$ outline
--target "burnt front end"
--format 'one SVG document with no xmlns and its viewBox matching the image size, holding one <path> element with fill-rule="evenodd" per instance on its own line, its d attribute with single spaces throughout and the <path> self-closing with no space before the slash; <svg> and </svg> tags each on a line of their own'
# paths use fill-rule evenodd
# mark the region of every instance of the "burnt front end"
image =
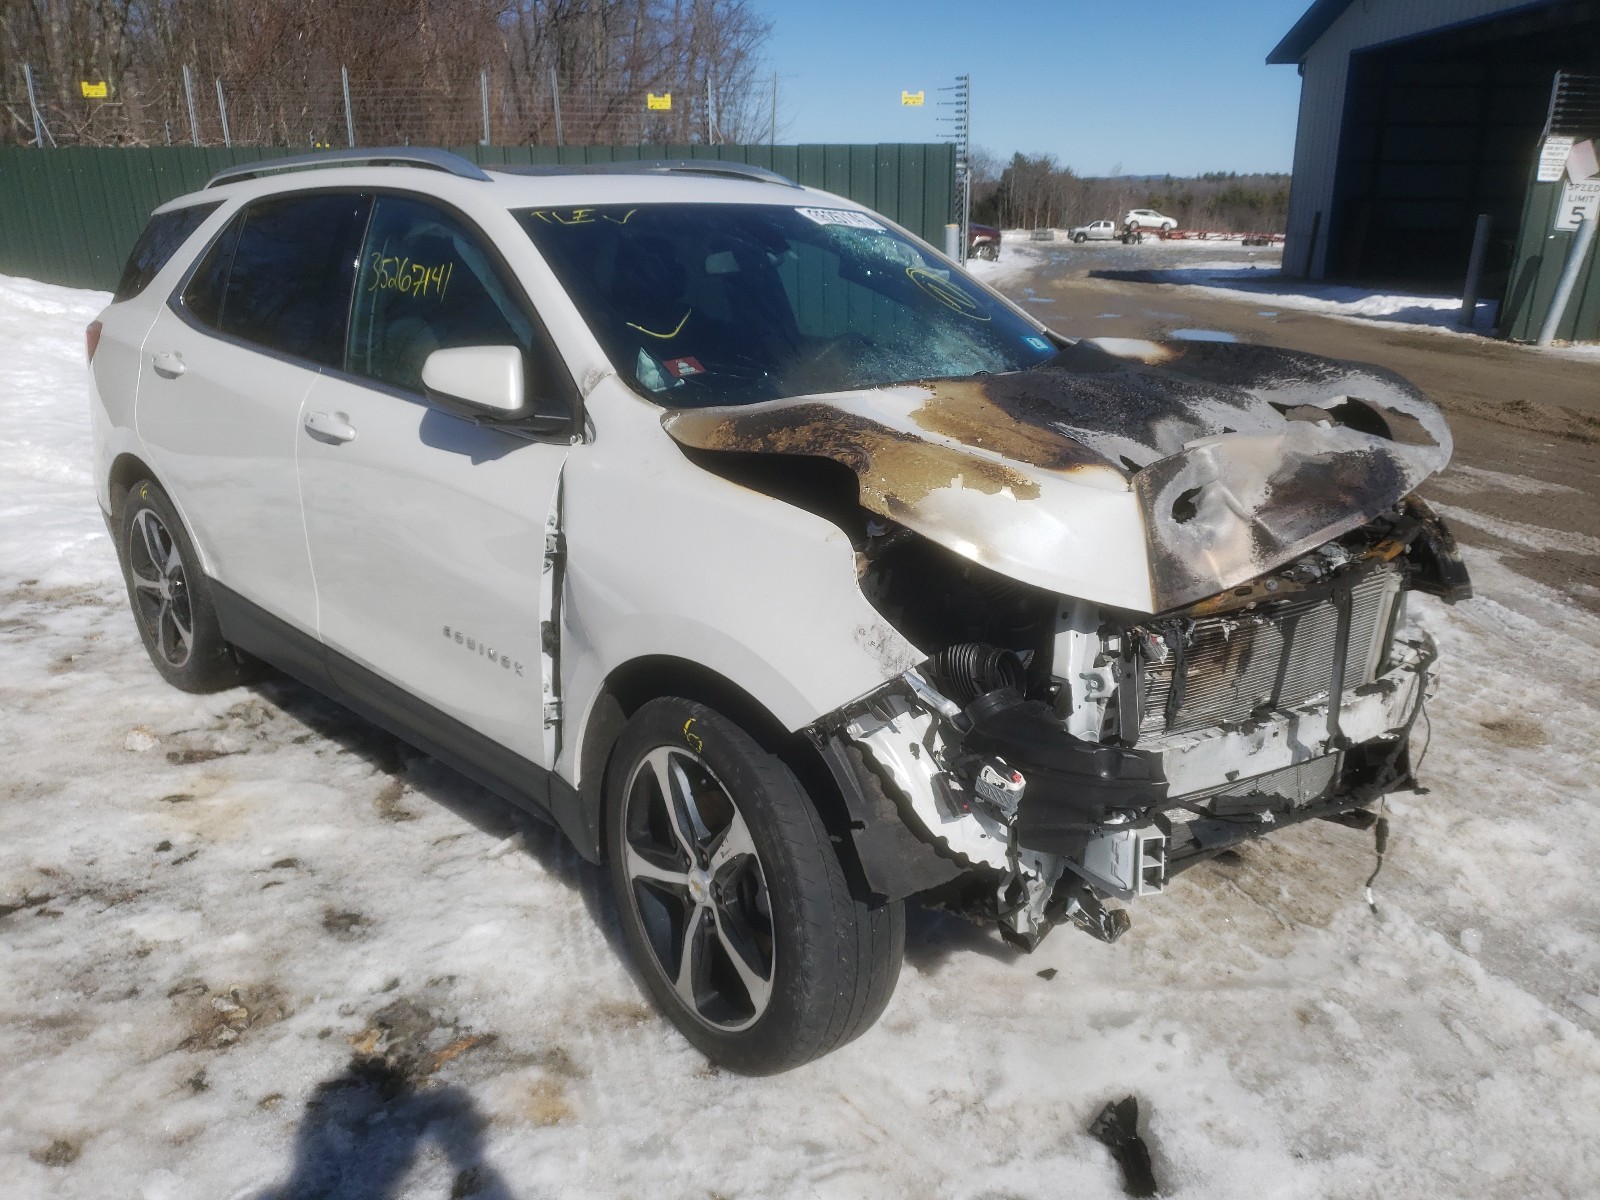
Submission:
<svg viewBox="0 0 1600 1200">
<path fill-rule="evenodd" d="M 928 641 L 946 640 L 925 664 L 840 716 L 827 735 L 856 749 L 856 762 L 947 871 L 923 896 L 999 924 L 1008 937 L 1028 946 L 1065 918 L 1106 939 L 1121 934 L 1128 917 L 1104 903 L 1160 892 L 1179 871 L 1241 842 L 1315 817 L 1370 824 L 1367 808 L 1390 790 L 1412 786 L 1411 736 L 1431 687 L 1435 651 L 1428 637 L 1406 624 L 1407 597 L 1419 589 L 1453 602 L 1471 593 L 1449 533 L 1419 500 L 1409 499 L 1364 526 L 1228 591 L 1158 615 L 1130 613 L 985 577 L 981 568 L 956 569 L 936 594 L 923 547 L 866 556 L 864 583 L 882 606 Z"/>
</svg>

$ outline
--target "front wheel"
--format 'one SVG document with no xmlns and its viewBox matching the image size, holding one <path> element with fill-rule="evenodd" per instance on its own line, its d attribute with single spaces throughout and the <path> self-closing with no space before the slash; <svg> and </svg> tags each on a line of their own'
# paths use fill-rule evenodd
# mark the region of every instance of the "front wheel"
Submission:
<svg viewBox="0 0 1600 1200">
<path fill-rule="evenodd" d="M 748 1074 L 768 1074 L 795 1067 L 841 1046 L 869 1027 L 885 1008 L 897 980 L 905 938 L 902 904 L 867 905 L 854 898 L 837 854 L 811 802 L 788 767 L 727 718 L 697 702 L 665 697 L 646 704 L 631 718 L 616 747 L 606 779 L 607 839 L 611 876 L 629 950 L 656 1004 L 693 1045 L 717 1064 Z"/>
<path fill-rule="evenodd" d="M 1079 244 L 1081 244 L 1087 241 L 1087 235 L 1081 233 L 1074 236 L 1074 241 Z"/>
</svg>

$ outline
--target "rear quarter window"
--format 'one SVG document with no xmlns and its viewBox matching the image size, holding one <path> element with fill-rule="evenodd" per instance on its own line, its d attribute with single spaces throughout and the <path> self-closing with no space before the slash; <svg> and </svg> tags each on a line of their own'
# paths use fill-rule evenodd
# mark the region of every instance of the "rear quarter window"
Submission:
<svg viewBox="0 0 1600 1200">
<path fill-rule="evenodd" d="M 134 298 L 142 292 L 204 220 L 220 206 L 220 201 L 186 207 L 152 216 L 133 248 L 113 295 L 114 303 Z"/>
</svg>

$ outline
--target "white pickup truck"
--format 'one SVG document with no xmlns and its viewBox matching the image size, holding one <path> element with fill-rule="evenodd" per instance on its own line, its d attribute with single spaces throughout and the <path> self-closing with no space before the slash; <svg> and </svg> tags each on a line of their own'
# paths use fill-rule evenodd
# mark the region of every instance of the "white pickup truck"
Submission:
<svg viewBox="0 0 1600 1200">
<path fill-rule="evenodd" d="M 1114 240 L 1122 236 L 1122 232 L 1111 220 L 1099 220 L 1068 230 L 1068 237 L 1075 243 L 1081 243 L 1091 240 Z"/>
</svg>

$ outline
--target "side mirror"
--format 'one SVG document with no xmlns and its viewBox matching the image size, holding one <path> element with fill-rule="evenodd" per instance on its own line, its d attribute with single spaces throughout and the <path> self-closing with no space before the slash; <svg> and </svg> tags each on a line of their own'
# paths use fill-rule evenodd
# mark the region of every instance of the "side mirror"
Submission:
<svg viewBox="0 0 1600 1200">
<path fill-rule="evenodd" d="M 476 346 L 435 350 L 427 356 L 421 374 L 428 398 L 453 409 L 452 401 L 507 415 L 519 412 L 524 406 L 524 371 L 522 350 L 512 346 Z"/>
<path fill-rule="evenodd" d="M 421 374 L 427 399 L 442 409 L 484 425 L 515 426 L 537 433 L 557 432 L 570 424 L 569 416 L 528 412 L 523 350 L 514 346 L 474 346 L 434 350 L 425 360 Z"/>
</svg>

